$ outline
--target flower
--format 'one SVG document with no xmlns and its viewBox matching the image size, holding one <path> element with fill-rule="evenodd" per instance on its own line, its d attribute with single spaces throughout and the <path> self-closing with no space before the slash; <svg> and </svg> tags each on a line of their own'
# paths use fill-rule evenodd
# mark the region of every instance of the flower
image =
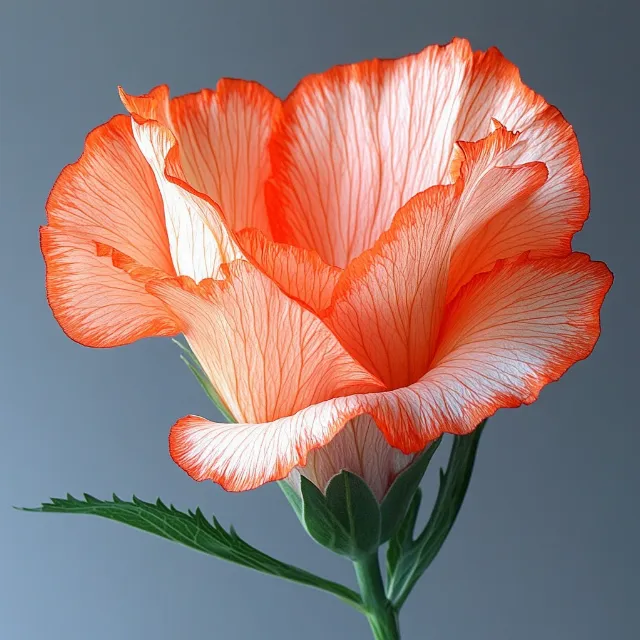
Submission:
<svg viewBox="0 0 640 640">
<path fill-rule="evenodd" d="M 442 432 L 465 434 L 498 409 L 534 402 L 543 386 L 590 353 L 599 335 L 599 310 L 613 278 L 605 265 L 571 249 L 571 239 L 588 217 L 589 193 L 574 132 L 559 111 L 521 82 L 518 70 L 495 49 L 474 53 L 466 40 L 456 39 L 446 46 L 430 46 L 417 55 L 341 66 L 304 79 L 283 102 L 255 82 L 222 79 L 216 89 L 170 99 L 164 85 L 141 97 L 120 94 L 130 116 L 118 115 L 89 134 L 82 158 L 62 172 L 47 201 L 48 223 L 41 231 L 49 303 L 60 325 L 72 339 L 91 347 L 113 347 L 146 337 L 184 334 L 210 380 L 237 423 L 221 425 L 193 415 L 179 420 L 169 434 L 172 459 L 196 480 L 211 479 L 230 491 L 245 490 L 286 476 L 294 483 L 301 472 L 322 488 L 343 467 L 361 475 L 380 499 L 400 470 Z"/>
</svg>

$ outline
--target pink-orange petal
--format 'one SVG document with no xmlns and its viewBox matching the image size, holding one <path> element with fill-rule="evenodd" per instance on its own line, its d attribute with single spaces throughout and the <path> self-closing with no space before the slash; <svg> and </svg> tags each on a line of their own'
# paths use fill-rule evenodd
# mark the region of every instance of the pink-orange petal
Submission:
<svg viewBox="0 0 640 640">
<path fill-rule="evenodd" d="M 215 91 L 205 90 L 169 100 L 168 89 L 161 86 L 145 96 L 133 97 L 121 90 L 122 101 L 130 111 L 134 120 L 133 129 L 142 152 L 153 169 L 165 206 L 171 251 L 176 269 L 181 274 L 199 280 L 209 277 L 221 277 L 220 266 L 243 256 L 231 232 L 250 226 L 269 234 L 269 225 L 264 202 L 265 183 L 270 173 L 270 160 L 267 148 L 273 121 L 280 107 L 280 101 L 257 83 L 235 80 L 221 80 Z"/>
<path fill-rule="evenodd" d="M 480 421 L 502 407 L 513 407 L 534 401 L 544 385 L 559 378 L 572 364 L 589 355 L 599 335 L 599 312 L 604 297 L 611 284 L 612 276 L 604 264 L 590 261 L 584 254 L 573 254 L 565 258 L 531 260 L 526 258 L 510 263 L 500 263 L 492 271 L 478 276 L 460 292 L 448 311 L 443 337 L 432 369 L 418 382 L 400 389 L 335 397 L 269 422 L 249 422 L 237 425 L 219 424 L 191 415 L 175 424 L 170 436 L 171 452 L 175 461 L 196 480 L 211 479 L 232 491 L 251 489 L 267 481 L 284 478 L 294 467 L 303 466 L 311 459 L 309 452 L 330 442 L 351 419 L 369 414 L 392 445 L 408 454 L 422 450 L 429 442 L 446 432 L 463 434 L 473 430 Z"/>
<path fill-rule="evenodd" d="M 180 160 L 186 182 L 218 204 L 225 217 L 225 222 L 232 231 L 249 227 L 259 229 L 266 234 L 270 234 L 265 201 L 265 184 L 271 172 L 270 159 L 267 148 L 271 135 L 273 123 L 280 110 L 280 100 L 258 83 L 233 79 L 223 79 L 218 82 L 215 91 L 207 90 L 174 98 L 170 104 L 171 128 L 178 141 Z"/>
<path fill-rule="evenodd" d="M 404 450 L 416 450 L 433 438 L 434 432 L 465 433 L 474 428 L 476 424 L 499 409 L 533 402 L 546 384 L 560 378 L 569 367 L 590 354 L 600 334 L 599 312 L 604 298 L 612 283 L 612 275 L 604 263 L 592 262 L 586 254 L 573 253 L 563 258 L 530 259 L 526 257 L 498 263 L 491 271 L 479 275 L 463 288 L 447 308 L 434 358 L 426 375 L 409 389 L 399 391 L 399 400 L 405 403 L 404 393 L 417 400 L 411 410 L 414 416 L 422 412 L 423 418 L 414 424 L 385 422 L 385 432 L 390 442 Z"/>
<path fill-rule="evenodd" d="M 522 164 L 534 161 L 549 164 L 550 176 L 545 192 L 529 203 L 530 213 L 537 211 L 554 232 L 545 242 L 546 255 L 565 255 L 571 238 L 588 214 L 588 194 L 574 133 L 558 112 L 522 83 L 516 67 L 495 50 L 473 53 L 467 41 L 458 39 L 445 47 L 431 46 L 420 53 L 395 60 L 376 60 L 338 67 L 304 79 L 283 104 L 283 111 L 271 144 L 274 179 L 269 188 L 268 203 L 275 239 L 318 251 L 324 261 L 340 267 L 372 245 L 377 237 L 388 227 L 396 210 L 417 193 L 448 180 L 456 140 L 476 140 L 487 134 L 493 117 L 511 131 L 521 131 L 528 149 L 507 164 Z M 565 205 L 561 208 L 549 203 L 550 195 Z"/>
<path fill-rule="evenodd" d="M 164 203 L 165 218 L 171 254 L 175 270 L 180 275 L 188 276 L 197 281 L 212 277 L 221 277 L 221 266 L 242 256 L 228 228 L 218 205 L 205 194 L 199 192 L 187 183 L 179 156 L 179 149 L 177 140 L 164 115 L 159 121 L 146 117 L 169 113 L 168 95 L 166 91 L 133 98 L 121 90 L 122 101 L 128 108 L 139 110 L 132 112 L 132 125 L 134 136 L 139 148 L 152 170 Z"/>
<path fill-rule="evenodd" d="M 399 472 L 414 458 L 390 447 L 369 416 L 358 415 L 358 409 L 347 412 L 336 411 L 336 404 L 350 401 L 345 398 L 325 402 L 303 409 L 294 415 L 263 424 L 230 424 L 214 423 L 197 416 L 187 416 L 176 423 L 169 434 L 170 453 L 174 461 L 196 481 L 212 480 L 228 491 L 243 491 L 256 488 L 267 482 L 286 478 L 294 487 L 299 486 L 301 473 L 323 490 L 333 475 L 343 469 L 347 469 L 361 476 L 367 482 L 378 499 L 382 498 Z M 350 413 L 357 416 L 349 420 Z"/>
<path fill-rule="evenodd" d="M 48 300 L 57 319 L 66 333 L 76 341 L 89 346 L 114 346 L 152 335 L 171 335 L 177 332 L 175 320 L 164 307 L 124 273 L 113 266 L 110 256 L 113 250 L 124 253 L 137 263 L 169 275 L 175 275 L 171 259 L 164 221 L 163 205 L 153 174 L 134 139 L 130 118 L 117 116 L 89 133 L 83 153 L 77 162 L 65 168 L 54 185 L 46 204 L 48 223 L 41 231 L 41 246 L 47 269 L 46 279 Z"/>
<path fill-rule="evenodd" d="M 212 480 L 228 491 L 243 491 L 256 488 L 268 482 L 286 478 L 294 468 L 305 465 L 309 451 L 327 444 L 338 433 L 346 421 L 340 418 L 325 417 L 317 411 L 317 404 L 290 416 L 263 423 L 243 423 L 239 424 L 215 423 L 198 416 L 187 416 L 176 423 L 170 432 L 169 449 L 172 459 L 192 478 L 197 481 Z M 323 408 L 332 406 L 330 402 L 318 405 Z"/>
<path fill-rule="evenodd" d="M 269 481 L 284 478 L 295 467 L 308 465 L 316 454 L 309 452 L 330 442 L 350 420 L 368 413 L 382 431 L 390 444 L 408 454 L 422 450 L 428 443 L 443 433 L 468 433 L 481 421 L 499 409 L 532 402 L 547 383 L 557 379 L 574 363 L 589 355 L 599 335 L 599 312 L 604 297 L 611 284 L 612 276 L 604 264 L 590 261 L 584 254 L 573 254 L 565 258 L 532 260 L 524 258 L 510 263 L 500 263 L 492 271 L 478 276 L 462 290 L 449 309 L 442 340 L 432 369 L 418 382 L 400 389 L 335 397 L 269 422 L 249 422 L 238 425 L 224 425 L 191 416 L 177 423 L 171 433 L 171 452 L 175 461 L 197 480 L 212 479 L 231 491 L 250 489 Z"/>
<path fill-rule="evenodd" d="M 256 229 L 246 229 L 237 234 L 237 241 L 247 257 L 251 261 L 289 296 L 299 301 L 316 313 L 330 305 L 332 293 L 342 271 L 325 263 L 316 252 L 285 244 L 273 242 Z"/>
<path fill-rule="evenodd" d="M 497 166 L 502 152 L 511 146 L 516 136 L 505 131 L 496 131 L 481 143 L 478 154 L 464 159 L 456 184 L 430 188 L 414 197 L 398 211 L 389 230 L 382 234 L 374 246 L 353 260 L 344 271 L 335 288 L 332 303 L 323 318 L 352 355 L 390 388 L 403 387 L 416 381 L 426 372 L 433 355 L 452 275 L 450 271 L 451 260 L 458 255 L 457 246 L 470 230 L 516 207 L 547 180 L 546 167 L 540 163 L 511 167 Z"/>
<path fill-rule="evenodd" d="M 381 390 L 382 385 L 351 358 L 324 324 L 312 313 L 286 295 L 253 265 L 245 261 L 236 261 L 225 270 L 226 280 L 206 280 L 198 284 L 186 279 L 165 279 L 147 282 L 147 289 L 164 302 L 180 320 L 183 333 L 222 400 L 240 424 L 210 426 L 204 419 L 188 418 L 173 427 L 171 450 L 175 460 L 195 478 L 209 477 L 234 490 L 249 488 L 288 474 L 293 467 L 303 464 L 309 450 L 325 444 L 335 436 L 342 425 L 308 421 L 295 423 L 289 418 L 304 408 L 340 395 Z M 212 467 L 200 467 L 200 443 L 206 444 L 206 456 L 213 455 Z M 199 438 L 206 423 L 207 441 Z"/>
<path fill-rule="evenodd" d="M 509 258 L 528 252 L 534 257 L 563 256 L 569 254 L 571 237 L 581 226 L 588 209 L 586 192 L 581 192 L 583 182 L 576 176 L 571 180 L 559 183 L 557 162 L 553 156 L 562 146 L 553 130 L 542 143 L 531 142 L 532 132 L 540 126 L 539 120 L 523 133 L 512 133 L 495 120 L 496 130 L 488 136 L 476 142 L 458 141 L 454 163 L 459 165 L 463 173 L 469 174 L 474 166 L 486 169 L 491 165 L 504 168 L 505 176 L 512 168 L 527 167 L 537 175 L 501 210 L 469 209 L 458 221 L 447 296 L 450 301 L 462 286 L 478 273 L 491 269 L 498 260 Z M 494 189 L 501 190 L 500 180 L 506 179 L 494 170 L 495 182 Z M 475 178 L 471 175 L 461 175 L 467 183 Z M 583 212 L 576 218 L 575 206 Z M 540 162 L 539 158 L 545 158 L 549 164 Z"/>
<path fill-rule="evenodd" d="M 371 417 L 365 414 L 350 420 L 338 434 L 328 444 L 309 453 L 305 466 L 293 471 L 287 479 L 294 488 L 299 490 L 300 476 L 304 475 L 324 492 L 331 478 L 342 470 L 346 470 L 359 476 L 364 480 L 377 498 L 381 502 L 394 480 L 414 459 L 414 454 L 406 455 L 389 445 L 384 436 Z"/>
<path fill-rule="evenodd" d="M 332 441 L 350 420 L 368 413 L 392 445 L 408 454 L 416 452 L 443 433 L 467 433 L 498 409 L 533 402 L 546 384 L 559 378 L 571 365 L 589 355 L 599 335 L 599 311 L 613 277 L 604 264 L 591 261 L 584 254 L 572 254 L 568 257 L 533 260 L 525 258 L 508 263 L 500 263 L 491 271 L 475 277 L 449 306 L 433 367 L 420 381 L 400 389 L 335 397 L 274 420 L 233 425 L 219 424 L 191 416 L 178 422 L 171 431 L 171 453 L 175 461 L 196 480 L 212 479 L 233 492 L 250 489 L 269 481 L 284 478 L 291 470 L 312 461 L 311 451 Z"/>
<path fill-rule="evenodd" d="M 287 296 L 268 278 L 249 262 L 238 260 L 227 267 L 225 280 L 206 280 L 195 286 L 182 279 L 166 279 L 147 284 L 148 290 L 163 300 L 182 322 L 184 334 L 212 383 L 237 421 L 262 422 L 293 414 L 301 408 L 334 396 L 371 388 L 380 388 L 380 384 L 347 354 L 333 335 L 315 315 Z"/>
<path fill-rule="evenodd" d="M 120 87 L 118 88 L 120 97 L 125 107 L 136 121 L 141 123 L 147 120 L 157 121 L 163 125 L 169 127 L 171 122 L 171 117 L 169 107 L 170 102 L 169 97 L 170 93 L 168 85 L 158 85 L 150 90 L 149 93 L 137 96 L 128 94 Z"/>
<path fill-rule="evenodd" d="M 390 230 L 384 233 L 372 248 L 351 262 L 343 273 L 335 288 L 331 306 L 322 314 L 322 318 L 353 357 L 391 388 L 405 386 L 421 377 L 432 356 L 434 343 L 443 311 L 451 246 L 452 220 L 458 196 L 454 184 L 443 187 L 434 187 L 414 197 L 397 213 Z"/>
<path fill-rule="evenodd" d="M 146 291 L 144 285 L 113 264 L 111 251 L 105 251 L 105 246 L 55 227 L 41 227 L 41 245 L 46 264 L 46 283 L 47 297 L 55 317 L 65 332 L 72 339 L 88 347 L 112 347 L 127 344 L 139 339 L 147 337 L 176 335 L 180 330 L 177 318 L 156 298 Z"/>
<path fill-rule="evenodd" d="M 168 240 L 164 222 L 163 204 L 152 172 L 138 148 L 132 132 L 130 119 L 122 114 L 93 130 L 87 137 L 84 150 L 79 160 L 64 169 L 55 183 L 46 204 L 48 225 L 114 247 L 142 263 L 173 273 Z"/>
</svg>

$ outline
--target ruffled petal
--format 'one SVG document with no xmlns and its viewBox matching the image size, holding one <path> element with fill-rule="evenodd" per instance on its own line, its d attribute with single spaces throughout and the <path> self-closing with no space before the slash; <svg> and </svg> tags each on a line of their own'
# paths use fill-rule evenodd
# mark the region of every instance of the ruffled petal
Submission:
<svg viewBox="0 0 640 640">
<path fill-rule="evenodd" d="M 441 432 L 465 433 L 499 409 L 532 403 L 546 384 L 560 378 L 570 366 L 590 354 L 600 334 L 599 311 L 614 278 L 604 263 L 591 261 L 586 254 L 574 253 L 564 258 L 530 259 L 525 256 L 510 262 L 499 262 L 492 271 L 478 275 L 462 289 L 447 309 L 439 337 L 437 350 L 428 372 L 419 382 L 406 389 L 399 390 L 393 402 L 383 409 L 389 419 L 382 421 L 376 411 L 372 413 L 392 444 L 406 451 L 417 450 Z M 392 413 L 405 415 L 405 419 L 391 420 Z"/>
<path fill-rule="evenodd" d="M 329 306 L 332 294 L 342 270 L 325 263 L 316 252 L 285 244 L 273 242 L 256 229 L 245 229 L 237 235 L 238 242 L 247 257 L 266 275 L 272 280 L 289 296 L 299 301 L 316 313 Z"/>
<path fill-rule="evenodd" d="M 148 290 L 163 300 L 182 322 L 184 333 L 213 385 L 235 418 L 240 421 L 256 421 L 263 422 L 294 413 L 301 408 L 334 396 L 370 388 L 380 389 L 381 384 L 350 357 L 327 328 L 317 317 L 281 292 L 277 286 L 252 265 L 244 261 L 237 261 L 225 269 L 226 280 L 207 280 L 197 285 L 185 278 L 152 281 L 147 286 Z"/>
<path fill-rule="evenodd" d="M 279 100 L 258 84 L 237 80 L 222 80 L 215 91 L 205 91 L 169 100 L 167 87 L 158 87 L 146 96 L 132 97 L 121 90 L 122 101 L 132 114 L 134 134 L 142 152 L 152 168 L 164 201 L 171 251 L 176 271 L 197 281 L 210 277 L 219 278 L 221 265 L 242 257 L 242 253 L 234 240 L 233 231 L 249 226 L 268 232 L 269 226 L 264 203 L 264 184 L 270 172 L 270 161 L 267 149 L 273 119 L 279 107 Z"/>
<path fill-rule="evenodd" d="M 327 443 L 353 418 L 367 414 L 371 416 L 390 444 L 408 454 L 419 451 L 444 432 L 463 434 L 472 431 L 478 423 L 499 409 L 533 402 L 546 384 L 557 379 L 573 364 L 589 355 L 599 335 L 599 309 L 613 278 L 604 263 L 592 262 L 583 254 L 573 254 L 565 258 L 531 260 L 526 258 L 509 263 L 500 263 L 490 272 L 477 276 L 462 289 L 448 310 L 432 369 L 418 382 L 401 389 L 337 397 L 309 406 L 287 417 L 281 417 L 269 422 L 251 422 L 233 425 L 213 423 L 191 415 L 175 424 L 170 436 L 171 453 L 175 461 L 196 480 L 211 479 L 232 491 L 250 489 L 268 481 L 283 478 L 296 466 L 306 466 L 308 451 Z"/>
<path fill-rule="evenodd" d="M 517 67 L 504 58 L 497 49 L 490 49 L 485 53 L 475 52 L 474 57 L 475 68 L 471 86 L 461 113 L 466 113 L 464 124 L 458 135 L 458 140 L 469 141 L 479 140 L 485 133 L 486 121 L 490 116 L 509 131 L 518 132 L 518 140 L 502 160 L 504 166 L 541 162 L 545 164 L 549 177 L 540 188 L 500 218 L 493 219 L 486 228 L 479 228 L 477 233 L 468 238 L 467 246 L 477 258 L 460 282 L 459 287 L 476 273 L 490 269 L 497 260 L 516 256 L 525 251 L 530 251 L 533 257 L 566 256 L 571 250 L 571 239 L 582 227 L 589 214 L 589 185 L 583 170 L 578 143 L 573 129 L 558 110 L 522 84 Z M 450 288 L 450 296 L 455 295 L 455 288 Z"/>
<path fill-rule="evenodd" d="M 244 424 L 218 425 L 205 431 L 213 435 L 214 442 L 202 441 L 207 452 L 215 452 L 219 466 L 214 479 L 226 487 L 235 490 L 246 489 L 286 475 L 294 467 L 304 463 L 308 451 L 327 443 L 339 430 L 312 420 L 292 425 L 288 417 L 303 408 L 339 395 L 379 390 L 382 386 L 348 355 L 318 318 L 288 297 L 272 282 L 251 264 L 239 260 L 230 266 L 225 281 L 208 280 L 197 286 L 184 279 L 154 281 L 147 285 L 150 291 L 164 301 L 182 321 L 184 332 L 193 350 L 226 406 L 239 421 L 250 423 L 271 423 L 270 428 L 254 427 Z M 176 461 L 197 480 L 206 477 L 197 462 L 203 454 L 196 444 L 207 421 L 189 416 L 171 431 L 171 453 Z M 229 455 L 237 462 L 226 460 Z"/>
<path fill-rule="evenodd" d="M 398 212 L 389 231 L 385 232 L 372 248 L 351 262 L 342 275 L 334 291 L 331 307 L 321 316 L 351 355 L 390 388 L 405 386 L 421 377 L 433 355 L 433 348 L 444 307 L 449 260 L 451 250 L 452 218 L 457 199 L 455 186 L 431 188 L 414 198 Z"/>
<path fill-rule="evenodd" d="M 117 116 L 89 133 L 81 159 L 64 169 L 55 184 L 47 201 L 48 225 L 42 229 L 41 244 L 47 270 L 46 282 L 48 299 L 55 316 L 65 332 L 74 340 L 88 346 L 115 346 L 153 335 L 170 335 L 175 333 L 175 319 L 144 289 L 115 268 L 108 257 L 99 255 L 98 246 L 105 245 L 124 253 L 139 263 L 173 275 L 174 271 L 165 227 L 162 201 L 152 172 L 138 148 L 132 133 L 130 119 L 125 116 Z"/>
<path fill-rule="evenodd" d="M 113 264 L 112 251 L 104 245 L 98 245 L 93 241 L 57 228 L 48 226 L 41 228 L 41 246 L 46 259 L 46 282 L 47 296 L 55 317 L 65 332 L 72 339 L 88 347 L 112 347 L 127 344 L 139 339 L 147 337 L 176 335 L 180 330 L 178 321 L 159 300 L 146 291 L 144 285 Z"/>
<path fill-rule="evenodd" d="M 132 132 L 130 119 L 125 116 L 116 116 L 87 135 L 84 153 L 77 162 L 66 167 L 54 185 L 46 205 L 49 225 L 114 247 L 141 262 L 168 272 L 173 272 L 166 230 L 164 225 L 163 204 L 152 173 L 137 146 Z"/>
<path fill-rule="evenodd" d="M 121 90 L 121 96 L 126 107 L 131 111 L 133 132 L 140 150 L 152 169 L 164 203 L 165 216 L 171 254 L 175 270 L 178 274 L 190 277 L 196 281 L 213 277 L 221 277 L 220 269 L 222 265 L 241 257 L 241 253 L 224 222 L 221 212 L 216 204 L 205 195 L 197 191 L 186 182 L 182 166 L 179 159 L 179 151 L 176 139 L 170 128 L 168 92 L 155 90 L 146 96 L 131 97 Z"/>
<path fill-rule="evenodd" d="M 232 424 L 211 422 L 202 417 L 190 415 L 178 421 L 171 430 L 169 440 L 169 449 L 172 458 L 190 477 L 197 481 L 212 480 L 228 491 L 242 491 L 254 489 L 268 482 L 286 478 L 295 467 L 305 465 L 309 451 L 327 444 L 340 430 L 348 420 L 332 415 L 333 402 L 329 401 L 303 409 L 294 415 L 267 422 Z"/>
<path fill-rule="evenodd" d="M 178 142 L 180 160 L 187 183 L 219 205 L 229 228 L 235 231 L 248 227 L 259 229 L 266 234 L 270 234 L 265 201 L 265 184 L 271 172 L 270 158 L 267 147 L 272 131 L 273 122 L 280 109 L 281 101 L 259 83 L 233 79 L 221 79 L 215 91 L 207 90 L 174 98 L 170 104 L 172 128 Z"/>
<path fill-rule="evenodd" d="M 457 247 L 473 228 L 516 207 L 545 181 L 547 174 L 545 165 L 537 163 L 515 167 L 496 167 L 502 152 L 512 144 L 508 132 L 497 131 L 479 145 L 478 153 L 461 163 L 459 180 L 453 185 L 433 187 L 414 197 L 397 213 L 389 230 L 383 233 L 373 247 L 354 259 L 344 271 L 334 290 L 332 305 L 322 317 L 351 354 L 390 388 L 404 387 L 418 380 L 427 370 L 432 359 L 443 313 L 450 276 L 450 263 L 458 254 Z"/>
<path fill-rule="evenodd" d="M 335 436 L 341 425 L 330 426 L 311 420 L 292 425 L 289 417 L 302 409 L 336 396 L 381 390 L 382 385 L 348 355 L 325 325 L 313 314 L 287 296 L 254 266 L 245 261 L 237 261 L 226 269 L 226 280 L 207 280 L 197 285 L 187 278 L 165 279 L 149 282 L 146 288 L 165 303 L 181 321 L 181 328 L 206 373 L 230 412 L 242 424 L 218 425 L 213 429 L 214 443 L 206 445 L 206 450 L 217 452 L 220 467 L 215 479 L 228 488 L 245 489 L 287 475 L 292 468 L 303 464 L 309 450 L 325 444 Z M 205 420 L 189 417 L 172 430 L 171 451 L 175 460 L 196 479 L 204 478 L 195 461 L 202 454 L 197 446 L 190 452 L 183 436 L 200 433 Z M 232 456 L 236 462 L 228 462 L 226 456 Z"/>
<path fill-rule="evenodd" d="M 577 229 L 564 214 L 570 212 L 570 190 L 563 191 L 558 186 L 551 158 L 551 166 L 534 160 L 541 157 L 550 158 L 546 150 L 532 149 L 528 140 L 521 134 L 511 132 L 494 120 L 495 132 L 476 142 L 458 142 L 452 163 L 453 172 L 461 172 L 460 178 L 467 183 L 483 179 L 488 191 L 505 191 L 504 206 L 490 209 L 481 206 L 469 207 L 458 218 L 447 295 L 447 301 L 453 299 L 461 287 L 476 274 L 490 270 L 497 261 L 529 252 L 532 257 L 561 256 L 570 252 L 570 237 Z M 522 187 L 511 192 L 506 185 L 516 170 L 523 182 Z M 493 186 L 482 174 L 492 168 Z M 545 142 L 553 147 L 555 141 L 551 138 Z"/>
<path fill-rule="evenodd" d="M 148 94 L 137 96 L 127 94 L 120 86 L 119 89 L 119 94 L 124 106 L 132 116 L 134 120 L 140 123 L 149 120 L 156 121 L 164 127 L 171 128 L 170 97 L 170 91 L 168 85 L 158 85 L 150 90 Z"/>
<path fill-rule="evenodd" d="M 283 114 L 275 131 L 271 148 L 274 178 L 267 198 L 275 239 L 318 251 L 323 260 L 340 268 L 373 244 L 376 238 L 388 227 L 395 212 L 414 195 L 434 185 L 449 182 L 452 156 L 456 140 L 475 140 L 487 134 L 492 118 L 496 118 L 510 130 L 521 131 L 527 146 L 522 155 L 508 164 L 521 164 L 537 160 L 548 164 L 550 175 L 546 189 L 528 204 L 530 216 L 536 213 L 553 232 L 545 241 L 545 252 L 550 255 L 565 255 L 572 236 L 588 215 L 588 193 L 574 134 L 560 114 L 521 82 L 518 70 L 495 49 L 474 54 L 466 40 L 456 40 L 444 47 L 433 46 L 416 55 L 394 60 L 376 60 L 338 67 L 303 80 L 283 104 Z"/>
<path fill-rule="evenodd" d="M 228 491 L 241 491 L 253 489 L 267 482 L 286 478 L 294 488 L 299 489 L 300 476 L 304 475 L 323 491 L 332 476 L 344 469 L 361 476 L 379 500 L 383 498 L 395 478 L 413 460 L 414 455 L 406 455 L 389 445 L 369 415 L 360 415 L 351 420 L 343 419 L 333 411 L 335 402 L 329 401 L 302 410 L 296 415 L 264 424 L 244 424 L 240 425 L 213 423 L 197 416 L 187 416 L 174 425 L 170 435 L 170 452 L 175 462 L 197 481 L 212 480 Z"/>
</svg>

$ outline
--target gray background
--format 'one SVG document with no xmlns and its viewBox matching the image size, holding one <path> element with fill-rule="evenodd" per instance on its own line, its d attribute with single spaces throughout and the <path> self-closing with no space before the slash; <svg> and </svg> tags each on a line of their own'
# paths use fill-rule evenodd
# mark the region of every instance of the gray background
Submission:
<svg viewBox="0 0 640 640">
<path fill-rule="evenodd" d="M 330 596 L 235 567 L 117 524 L 87 517 L 24 514 L 11 510 L 11 505 L 29 505 L 66 492 L 163 498 L 185 508 L 199 504 L 269 553 L 351 584 L 351 567 L 307 539 L 275 485 L 242 495 L 228 495 L 213 485 L 193 483 L 168 457 L 166 437 L 173 420 L 189 412 L 214 415 L 169 340 L 153 340 L 114 350 L 89 350 L 64 337 L 46 306 L 37 232 L 47 194 L 60 169 L 80 154 L 85 133 L 121 110 L 116 85 L 137 93 L 166 81 L 175 95 L 213 85 L 220 76 L 252 77 L 284 96 L 302 75 L 342 62 L 406 54 L 457 35 L 469 37 L 477 49 L 496 44 L 520 67 L 525 81 L 561 108 L 577 130 L 592 191 L 592 217 L 574 245 L 609 263 L 617 278 L 603 309 L 603 335 L 592 357 L 574 368 L 529 408 L 498 413 L 486 431 L 467 503 L 446 546 L 408 602 L 402 619 L 406 639 L 589 640 L 636 638 L 640 525 L 638 513 L 638 308 L 638 86 L 637 15 L 632 2 L 450 0 L 394 2 L 260 1 L 63 1 L 3 0 L 0 4 L 1 124 L 0 336 L 0 429 L 0 638 L 8 640 L 119 640 L 196 638 L 366 639 L 369 631 L 360 616 Z M 425 483 L 428 492 L 435 486 L 434 468 Z"/>
</svg>

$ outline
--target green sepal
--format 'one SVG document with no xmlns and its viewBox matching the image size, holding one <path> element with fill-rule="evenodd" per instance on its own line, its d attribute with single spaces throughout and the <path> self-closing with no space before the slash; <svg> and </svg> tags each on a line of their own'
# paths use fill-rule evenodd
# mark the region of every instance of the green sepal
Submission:
<svg viewBox="0 0 640 640">
<path fill-rule="evenodd" d="M 331 479 L 324 494 L 310 481 L 305 476 L 301 477 L 302 511 L 302 521 L 309 535 L 320 544 L 339 554 L 347 556 L 352 559 L 359 559 L 376 552 L 380 544 L 381 518 L 379 505 L 370 488 L 359 476 L 347 471 L 342 471 Z"/>
<path fill-rule="evenodd" d="M 381 514 L 381 543 L 388 541 L 394 534 L 402 522 L 417 489 L 434 454 L 443 439 L 440 437 L 429 445 L 410 466 L 406 469 L 396 478 L 386 494 L 380 506 Z"/>
<path fill-rule="evenodd" d="M 348 532 L 356 550 L 357 555 L 369 555 L 377 551 L 380 545 L 381 525 L 381 514 L 378 502 L 367 483 L 357 475 L 343 470 L 331 479 L 326 490 L 326 499 L 328 506 Z"/>
<path fill-rule="evenodd" d="M 232 527 L 227 531 L 214 516 L 211 523 L 199 509 L 185 513 L 178 510 L 172 505 L 167 507 L 159 498 L 155 503 L 145 502 L 134 496 L 130 502 L 121 499 L 114 494 L 112 501 L 103 501 L 85 493 L 83 501 L 68 494 L 66 498 L 52 498 L 50 503 L 44 503 L 40 507 L 21 510 L 35 512 L 90 514 L 119 522 L 181 544 L 207 554 L 260 572 L 317 588 L 332 593 L 362 612 L 361 597 L 349 588 L 273 558 L 243 541 Z"/>
<path fill-rule="evenodd" d="M 294 511 L 299 520 L 304 524 L 303 515 L 303 505 L 301 496 L 293 489 L 289 483 L 284 480 L 281 480 L 277 482 L 288 502 Z"/>
<path fill-rule="evenodd" d="M 352 547 L 348 534 L 334 514 L 330 511 L 323 493 L 310 481 L 302 475 L 301 480 L 302 508 L 302 522 L 309 535 L 320 544 L 342 555 L 350 556 Z"/>
<path fill-rule="evenodd" d="M 400 608 L 417 582 L 427 569 L 440 550 L 454 523 L 462 505 L 470 480 L 480 437 L 485 424 L 486 419 L 470 434 L 463 436 L 455 436 L 446 471 L 440 470 L 440 483 L 435 505 L 425 528 L 415 540 L 404 540 L 401 553 L 399 543 L 393 551 L 391 566 L 392 570 L 388 577 L 387 593 L 394 606 Z"/>
</svg>

